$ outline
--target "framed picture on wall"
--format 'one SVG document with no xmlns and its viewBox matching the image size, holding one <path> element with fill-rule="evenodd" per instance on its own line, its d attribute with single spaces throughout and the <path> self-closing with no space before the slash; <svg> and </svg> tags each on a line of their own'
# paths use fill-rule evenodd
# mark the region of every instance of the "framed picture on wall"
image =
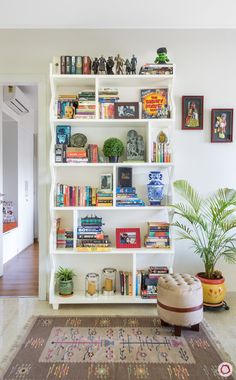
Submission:
<svg viewBox="0 0 236 380">
<path fill-rule="evenodd" d="M 141 246 L 140 233 L 140 229 L 138 228 L 117 228 L 116 231 L 116 247 L 119 248 L 140 248 Z"/>
<path fill-rule="evenodd" d="M 201 130 L 203 129 L 203 125 L 204 103 L 204 96 L 183 96 L 182 99 L 182 129 L 185 130 Z"/>
<path fill-rule="evenodd" d="M 233 140 L 233 109 L 212 109 L 211 118 L 211 142 L 214 143 L 222 143 L 232 142 Z"/>
</svg>

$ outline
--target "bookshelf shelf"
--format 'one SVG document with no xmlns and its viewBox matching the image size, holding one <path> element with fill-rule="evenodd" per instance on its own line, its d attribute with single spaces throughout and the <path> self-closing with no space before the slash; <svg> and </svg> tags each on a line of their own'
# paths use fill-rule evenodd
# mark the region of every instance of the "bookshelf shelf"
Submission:
<svg viewBox="0 0 236 380">
<path fill-rule="evenodd" d="M 172 229 L 170 229 L 171 244 L 169 249 L 160 249 L 143 247 L 136 249 L 125 249 L 115 248 L 116 242 L 115 229 L 125 227 L 141 228 L 141 242 L 143 243 L 148 221 L 171 221 L 173 211 L 171 207 L 166 205 L 171 204 L 173 195 L 172 186 L 173 171 L 175 166 L 172 153 L 172 162 L 154 162 L 152 154 L 153 142 L 160 131 L 167 132 L 171 142 L 171 135 L 175 120 L 175 110 L 173 94 L 173 75 L 68 75 L 54 74 L 51 64 L 50 71 L 51 96 L 50 113 L 51 141 L 50 157 L 51 179 L 50 208 L 51 225 L 50 240 L 50 259 L 51 269 L 49 293 L 49 301 L 55 310 L 62 304 L 156 304 L 156 299 L 144 299 L 139 296 L 135 296 L 136 282 L 136 270 L 146 269 L 152 265 L 167 266 L 172 273 L 175 250 L 172 235 Z M 105 140 L 110 137 L 116 137 L 125 142 L 128 130 L 133 129 L 143 136 L 145 147 L 145 162 L 125 162 L 126 157 L 122 156 L 119 163 L 102 162 L 98 163 L 55 163 L 54 152 L 56 137 L 56 129 L 57 125 L 70 126 L 72 134 L 77 133 L 82 133 L 86 135 L 89 144 L 97 144 L 101 150 Z M 140 89 L 167 88 L 171 108 L 170 119 L 99 119 L 99 104 L 98 100 L 99 88 L 113 87 L 119 89 L 120 101 L 140 102 Z M 98 187 L 100 174 L 113 174 L 113 206 L 107 207 L 55 207 L 55 193 L 58 183 L 62 184 Z M 116 268 L 118 273 L 122 271 L 132 272 L 132 280 L 133 296 L 125 296 L 117 293 L 113 296 L 100 295 L 96 298 L 86 297 L 84 291 L 86 274 L 90 272 L 97 272 L 101 278 L 102 269 L 107 267 Z M 81 252 L 76 250 L 77 229 L 80 218 L 91 214 L 102 217 L 105 223 L 104 231 L 111 237 L 112 248 L 110 251 L 98 252 Z M 95 106 L 96 114 L 94 119 L 56 119 L 55 101 L 59 95 L 74 94 L 87 90 L 95 92 Z M 116 207 L 115 203 L 118 168 L 129 167 L 133 169 L 133 186 L 137 187 L 138 196 L 143 199 L 146 205 L 142 207 Z M 167 191 L 162 206 L 148 206 L 147 192 L 146 185 L 148 181 L 148 175 L 150 170 L 161 170 L 164 176 L 168 181 Z M 76 275 L 74 285 L 74 294 L 70 297 L 63 297 L 58 294 L 55 284 L 55 272 L 59 266 L 74 268 Z M 63 222 L 63 228 L 69 228 L 73 233 L 73 248 L 56 248 L 56 230 L 55 221 L 59 217 Z M 120 290 L 119 281 L 117 274 L 117 289 Z"/>
<path fill-rule="evenodd" d="M 130 249 L 124 249 L 112 248 L 112 250 L 103 252 L 99 251 L 100 252 L 93 251 L 95 252 L 85 252 L 79 251 L 72 249 L 58 249 L 52 252 L 55 255 L 74 255 L 78 256 L 83 255 L 118 255 L 116 254 L 123 255 L 137 255 L 141 254 L 150 255 L 171 255 L 175 254 L 173 249 L 150 249 L 143 247 L 142 248 L 134 249 L 128 250 Z"/>
</svg>

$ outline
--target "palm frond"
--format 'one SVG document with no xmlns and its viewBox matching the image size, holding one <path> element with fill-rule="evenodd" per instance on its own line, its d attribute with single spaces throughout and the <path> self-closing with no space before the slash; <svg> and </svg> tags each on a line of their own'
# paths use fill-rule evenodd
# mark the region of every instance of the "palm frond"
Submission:
<svg viewBox="0 0 236 380">
<path fill-rule="evenodd" d="M 201 202 L 202 202 L 200 197 L 198 194 L 187 181 L 183 180 L 178 180 L 173 183 L 174 188 L 180 196 L 182 196 L 191 206 L 197 214 L 201 206 Z"/>
</svg>

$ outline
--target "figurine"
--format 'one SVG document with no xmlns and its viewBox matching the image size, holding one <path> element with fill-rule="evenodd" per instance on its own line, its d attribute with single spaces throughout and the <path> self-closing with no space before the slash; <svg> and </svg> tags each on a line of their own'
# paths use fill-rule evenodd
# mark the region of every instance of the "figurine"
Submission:
<svg viewBox="0 0 236 380">
<path fill-rule="evenodd" d="M 92 69 L 94 74 L 98 74 L 99 61 L 97 57 L 96 56 L 92 63 Z"/>
<path fill-rule="evenodd" d="M 127 134 L 127 160 L 130 161 L 144 161 L 144 141 L 142 136 L 138 134 L 135 130 L 129 130 Z"/>
<path fill-rule="evenodd" d="M 131 64 L 127 58 L 125 62 L 126 70 L 126 74 L 129 75 L 131 74 Z"/>
<path fill-rule="evenodd" d="M 157 49 L 157 56 L 155 60 L 155 63 L 160 64 L 166 64 L 170 61 L 167 55 L 167 49 L 164 47 Z"/>
<path fill-rule="evenodd" d="M 133 53 L 131 60 L 131 72 L 133 75 L 136 74 L 137 59 Z"/>
<path fill-rule="evenodd" d="M 123 70 L 124 60 L 120 55 L 121 54 L 117 54 L 116 58 L 115 56 L 116 66 L 116 74 L 118 75 L 123 74 Z"/>
<path fill-rule="evenodd" d="M 112 56 L 109 56 L 107 62 L 106 61 L 106 66 L 107 74 L 110 75 L 114 75 L 113 68 L 114 64 L 115 64 Z"/>
<path fill-rule="evenodd" d="M 105 74 L 106 72 L 106 60 L 103 56 L 102 54 L 101 57 L 99 59 L 99 67 L 98 65 L 99 74 Z"/>
</svg>

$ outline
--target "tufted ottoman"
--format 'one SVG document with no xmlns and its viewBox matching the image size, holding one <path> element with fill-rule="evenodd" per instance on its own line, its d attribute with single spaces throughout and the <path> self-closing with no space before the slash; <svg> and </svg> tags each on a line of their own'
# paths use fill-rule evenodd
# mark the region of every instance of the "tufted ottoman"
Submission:
<svg viewBox="0 0 236 380">
<path fill-rule="evenodd" d="M 203 316 L 203 298 L 201 282 L 196 278 L 188 274 L 168 274 L 159 278 L 158 283 L 157 304 L 157 308 L 159 316 L 163 325 L 173 325 L 175 328 L 175 336 L 181 336 L 181 327 L 191 327 L 192 330 L 199 331 L 199 324 L 202 320 Z"/>
</svg>

